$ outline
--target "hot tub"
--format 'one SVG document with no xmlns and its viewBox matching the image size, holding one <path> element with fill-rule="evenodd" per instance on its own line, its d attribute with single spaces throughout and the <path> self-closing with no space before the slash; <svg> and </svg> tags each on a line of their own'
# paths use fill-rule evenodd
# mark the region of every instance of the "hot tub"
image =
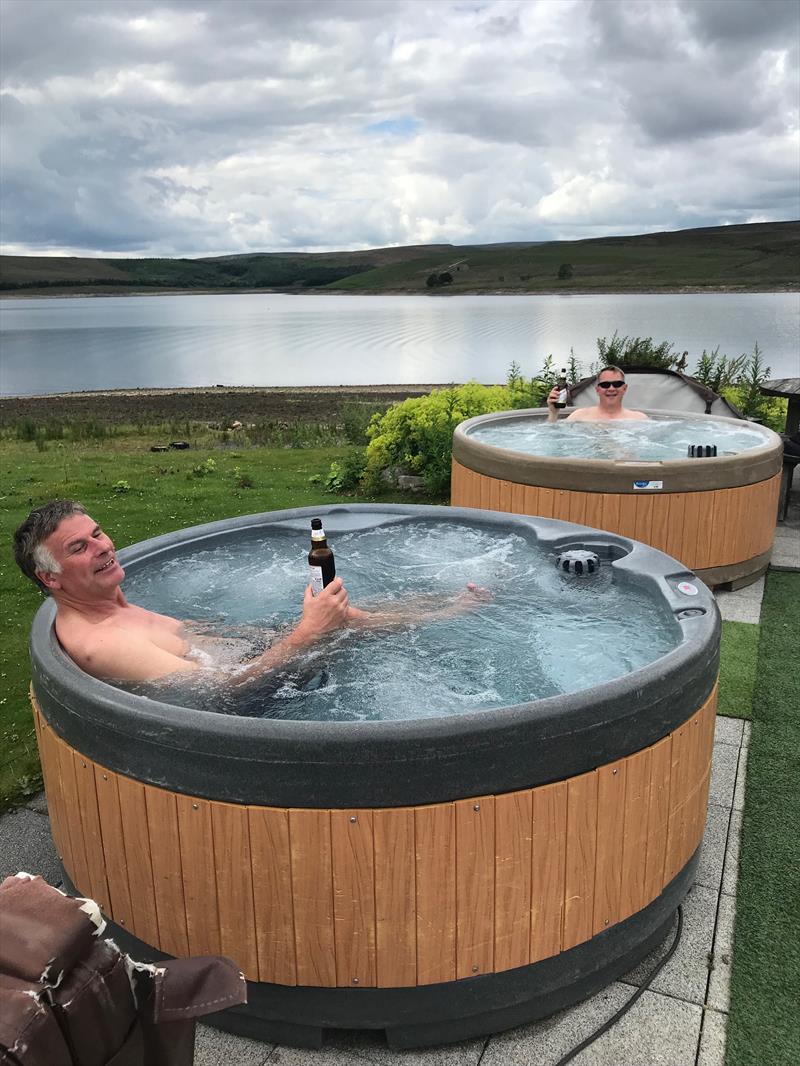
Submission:
<svg viewBox="0 0 800 1066">
<path fill-rule="evenodd" d="M 547 562 L 533 577 L 566 602 L 610 594 L 645 601 L 666 626 L 667 649 L 646 665 L 595 684 L 579 678 L 570 691 L 503 706 L 461 707 L 461 712 L 401 720 L 315 721 L 234 716 L 168 704 L 111 687 L 86 675 L 62 652 L 54 636 L 52 602 L 39 609 L 32 631 L 33 704 L 53 834 L 69 885 L 98 900 L 119 936 L 141 956 L 223 953 L 235 958 L 249 980 L 249 1005 L 218 1017 L 220 1026 L 271 1041 L 318 1047 L 327 1028 L 381 1028 L 393 1046 L 416 1046 L 489 1033 L 549 1014 L 596 991 L 632 967 L 663 937 L 692 881 L 704 828 L 714 729 L 720 622 L 713 596 L 678 563 L 641 543 L 564 522 L 446 508 L 354 506 L 276 512 L 197 527 L 144 542 L 120 554 L 132 583 L 167 570 L 193 577 L 183 559 L 280 534 L 298 546 L 299 581 L 310 516 L 321 513 L 342 573 L 349 568 L 342 546 L 386 528 L 414 537 L 435 522 L 473 531 L 480 542 L 496 537 Z M 566 573 L 553 564 L 564 550 L 594 552 L 606 585 L 575 592 L 574 584 L 599 578 Z M 541 603 L 519 612 L 519 657 L 540 612 Z M 546 660 L 549 646 L 544 632 L 530 644 Z"/>
<path fill-rule="evenodd" d="M 768 567 L 775 530 L 782 463 L 782 443 L 779 436 L 765 427 L 710 415 L 680 415 L 686 427 L 685 440 L 693 444 L 718 442 L 718 456 L 711 458 L 687 458 L 686 442 L 673 459 L 643 460 L 628 441 L 622 459 L 536 453 L 535 436 L 546 426 L 547 410 L 537 409 L 478 416 L 459 425 L 454 433 L 451 500 L 453 505 L 564 519 L 633 537 L 675 557 L 712 587 L 739 588 L 756 580 Z M 627 435 L 656 428 L 644 422 L 560 424 L 555 427 L 567 451 L 566 433 L 614 433 L 619 425 Z M 753 438 L 733 454 L 726 454 L 725 437 L 733 429 Z M 676 412 L 650 410 L 646 412 L 656 424 L 676 421 Z M 514 443 L 515 435 L 530 442 L 522 447 Z"/>
</svg>

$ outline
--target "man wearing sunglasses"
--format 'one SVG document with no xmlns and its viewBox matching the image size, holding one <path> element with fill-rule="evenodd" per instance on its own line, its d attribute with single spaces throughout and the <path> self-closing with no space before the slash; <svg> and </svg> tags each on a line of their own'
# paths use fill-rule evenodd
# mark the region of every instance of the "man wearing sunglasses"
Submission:
<svg viewBox="0 0 800 1066">
<path fill-rule="evenodd" d="M 642 412 L 633 410 L 626 410 L 623 405 L 624 394 L 627 390 L 624 372 L 617 366 L 607 366 L 600 371 L 595 382 L 595 389 L 598 399 L 597 404 L 591 407 L 577 409 L 567 416 L 566 421 L 645 420 L 648 416 Z M 555 404 L 558 399 L 559 389 L 556 385 L 548 396 L 547 402 L 549 410 L 548 421 L 555 422 L 558 417 Z"/>
</svg>

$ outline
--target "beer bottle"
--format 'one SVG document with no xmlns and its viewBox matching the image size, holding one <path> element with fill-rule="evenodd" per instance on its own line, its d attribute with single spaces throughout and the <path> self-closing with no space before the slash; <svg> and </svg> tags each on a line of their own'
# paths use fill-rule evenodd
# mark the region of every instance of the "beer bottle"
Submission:
<svg viewBox="0 0 800 1066">
<path fill-rule="evenodd" d="M 321 519 L 314 517 L 311 521 L 311 549 L 308 554 L 308 560 L 311 571 L 311 583 L 313 596 L 317 594 L 335 578 L 335 567 L 333 551 L 328 546 Z"/>
<path fill-rule="evenodd" d="M 567 372 L 566 368 L 562 368 L 561 373 L 555 385 L 559 390 L 558 398 L 554 403 L 555 408 L 565 408 L 569 400 L 569 390 L 567 378 Z"/>
</svg>

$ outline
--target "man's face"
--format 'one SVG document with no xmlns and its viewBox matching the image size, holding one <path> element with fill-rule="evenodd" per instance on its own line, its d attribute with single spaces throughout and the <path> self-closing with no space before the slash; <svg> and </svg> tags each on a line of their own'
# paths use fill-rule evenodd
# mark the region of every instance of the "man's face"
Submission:
<svg viewBox="0 0 800 1066">
<path fill-rule="evenodd" d="M 58 574 L 39 571 L 38 576 L 49 589 L 82 598 L 107 595 L 117 587 L 124 577 L 124 571 L 117 561 L 113 542 L 89 515 L 77 514 L 64 519 L 43 543 L 61 568 Z"/>
<path fill-rule="evenodd" d="M 599 404 L 605 410 L 616 410 L 622 406 L 623 397 L 628 388 L 621 374 L 614 371 L 603 371 L 599 376 L 595 386 Z"/>
</svg>

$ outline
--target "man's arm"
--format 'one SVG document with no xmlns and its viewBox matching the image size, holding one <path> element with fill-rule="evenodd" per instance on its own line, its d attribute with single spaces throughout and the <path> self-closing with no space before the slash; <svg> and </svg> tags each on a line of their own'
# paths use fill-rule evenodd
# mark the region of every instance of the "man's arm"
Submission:
<svg viewBox="0 0 800 1066">
<path fill-rule="evenodd" d="M 457 616 L 475 608 L 481 603 L 491 599 L 491 592 L 470 582 L 464 590 L 460 592 L 448 603 L 433 602 L 430 593 L 401 601 L 396 604 L 373 610 L 364 610 L 352 607 L 348 608 L 347 623 L 354 628 L 365 629 L 389 629 L 397 627 L 422 623 Z"/>
<path fill-rule="evenodd" d="M 78 648 L 66 646 L 68 652 L 78 666 L 94 677 L 119 681 L 142 681 L 157 680 L 172 674 L 192 671 L 198 668 L 195 662 L 169 652 L 150 641 L 145 634 L 117 629 L 109 629 L 99 634 L 88 646 Z"/>
</svg>

